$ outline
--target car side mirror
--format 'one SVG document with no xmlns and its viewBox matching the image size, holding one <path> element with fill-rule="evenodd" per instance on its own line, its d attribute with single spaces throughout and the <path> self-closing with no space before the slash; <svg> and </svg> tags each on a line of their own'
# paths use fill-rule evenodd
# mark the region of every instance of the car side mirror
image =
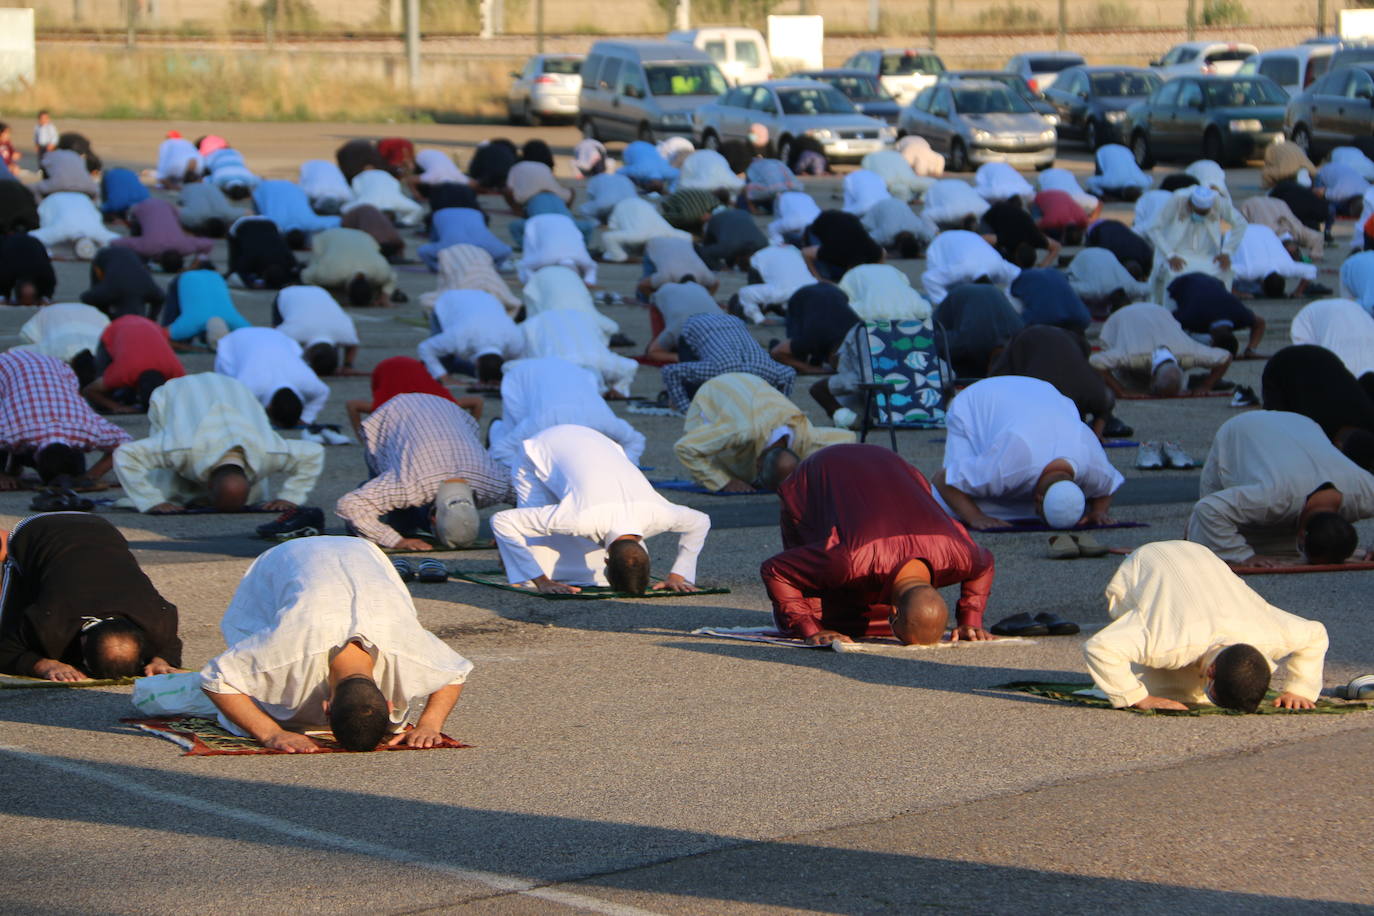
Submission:
<svg viewBox="0 0 1374 916">
<path fill-rule="evenodd" d="M 1163 65 L 1162 60 L 1158 59 L 1149 61 L 1148 66 L 1153 67 L 1162 67 Z"/>
<path fill-rule="evenodd" d="M 1077 95 L 1081 100 L 1086 101 L 1088 100 L 1089 96 L 1088 92 L 1086 90 L 1080 91 Z"/>
<path fill-rule="evenodd" d="M 1203 100 L 1198 100 L 1194 102 L 1189 106 L 1198 111 L 1203 111 L 1205 107 L 1205 104 Z"/>
<path fill-rule="evenodd" d="M 513 70 L 510 74 L 511 77 L 517 79 L 521 79 L 524 75 L 521 73 Z"/>
<path fill-rule="evenodd" d="M 931 113 L 934 117 L 943 118 L 947 118 L 949 115 L 949 111 L 942 109 L 933 109 Z"/>
</svg>

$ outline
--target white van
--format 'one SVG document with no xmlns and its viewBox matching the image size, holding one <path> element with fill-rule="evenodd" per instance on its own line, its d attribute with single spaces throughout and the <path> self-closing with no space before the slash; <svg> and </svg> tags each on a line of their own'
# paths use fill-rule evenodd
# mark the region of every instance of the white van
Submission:
<svg viewBox="0 0 1374 916">
<path fill-rule="evenodd" d="M 695 29 L 672 31 L 667 36 L 667 40 L 687 43 L 707 53 L 714 61 L 732 86 L 768 80 L 772 75 L 772 63 L 766 42 L 760 32 L 754 29 L 731 27 L 707 27 Z"/>
</svg>

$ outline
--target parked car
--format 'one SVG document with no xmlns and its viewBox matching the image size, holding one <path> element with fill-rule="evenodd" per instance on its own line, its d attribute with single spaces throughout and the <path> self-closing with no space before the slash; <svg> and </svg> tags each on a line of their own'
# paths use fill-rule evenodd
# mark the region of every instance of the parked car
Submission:
<svg viewBox="0 0 1374 916">
<path fill-rule="evenodd" d="M 1007 71 L 985 70 L 960 70 L 944 72 L 937 77 L 936 84 L 952 80 L 983 80 L 1001 83 L 1022 97 L 1035 112 L 1039 114 L 1052 124 L 1057 125 L 1059 119 L 1054 107 L 1041 93 L 1034 91 L 1020 75 Z"/>
<path fill-rule="evenodd" d="M 1146 68 L 1083 66 L 1071 68 L 1060 73 L 1054 84 L 1044 94 L 1057 113 L 1059 137 L 1082 139 L 1092 151 L 1105 143 L 1128 143 L 1128 107 L 1148 98 L 1162 83 L 1161 76 Z"/>
<path fill-rule="evenodd" d="M 1064 51 L 1047 51 L 1017 54 L 1010 59 L 1005 68 L 1008 72 L 1016 74 L 1022 78 L 1033 92 L 1042 93 L 1054 84 L 1058 75 L 1064 70 L 1086 64 L 1085 59 L 1077 53 Z"/>
<path fill-rule="evenodd" d="M 1140 167 L 1147 168 L 1157 159 L 1197 159 L 1200 155 L 1226 166 L 1262 156 L 1265 147 L 1282 136 L 1283 115 L 1286 96 L 1276 84 L 1264 77 L 1189 76 L 1168 80 L 1146 101 L 1131 107 L 1131 148 Z"/>
<path fill-rule="evenodd" d="M 582 85 L 581 68 L 584 58 L 580 55 L 563 55 L 542 54 L 531 57 L 522 70 L 511 74 L 514 80 L 508 93 L 508 115 L 511 123 L 533 125 L 547 119 L 564 118 L 575 121 L 579 112 L 578 98 Z"/>
<path fill-rule="evenodd" d="M 1053 163 L 1056 153 L 1056 133 L 1054 127 L 1003 83 L 984 80 L 945 81 L 922 91 L 899 118 L 898 134 L 924 137 L 934 151 L 945 154 L 947 171 L 962 171 L 987 162 L 1005 162 L 1017 167 L 1049 168 Z"/>
<path fill-rule="evenodd" d="M 685 42 L 707 53 L 717 65 L 731 85 L 740 85 L 770 79 L 773 66 L 765 40 L 757 30 L 737 27 L 709 27 L 669 32 L 667 40 Z"/>
<path fill-rule="evenodd" d="M 1333 147 L 1350 144 L 1355 137 L 1369 137 L 1374 131 L 1374 61 L 1368 61 L 1361 64 L 1334 69 L 1290 100 L 1285 108 L 1284 133 L 1293 142 L 1308 152 L 1309 157 L 1322 157 Z"/>
<path fill-rule="evenodd" d="M 870 153 L 886 148 L 895 140 L 895 129 L 874 118 L 862 115 L 842 93 L 826 83 L 808 79 L 788 79 L 763 82 L 730 90 L 719 99 L 697 109 L 693 119 L 698 137 L 703 148 L 718 148 L 721 142 L 732 139 L 745 139 L 753 122 L 764 125 L 774 140 L 779 158 L 785 161 L 790 158 L 793 142 L 798 136 L 807 135 L 821 143 L 828 160 L 857 160 Z"/>
<path fill-rule="evenodd" d="M 895 125 L 902 108 L 875 76 L 864 71 L 839 68 L 822 70 L 799 71 L 789 75 L 789 79 L 812 79 L 827 83 L 845 95 L 861 113 Z"/>
<path fill-rule="evenodd" d="M 1237 75 L 1244 76 L 1257 75 L 1267 77 L 1283 88 L 1290 97 L 1295 96 L 1328 71 L 1336 48 L 1329 44 L 1305 44 L 1299 46 L 1263 51 L 1248 58 L 1237 71 Z"/>
<path fill-rule="evenodd" d="M 1374 44 L 1359 42 L 1357 43 L 1343 43 L 1334 54 L 1328 69 L 1332 70 L 1374 60 Z"/>
<path fill-rule="evenodd" d="M 872 49 L 858 52 L 852 56 L 843 64 L 844 68 L 862 70 L 878 77 L 883 86 L 902 105 L 908 105 L 918 92 L 934 83 L 938 74 L 946 69 L 941 59 L 931 49 Z"/>
<path fill-rule="evenodd" d="M 689 135 L 693 133 L 692 111 L 719 96 L 728 89 L 724 76 L 706 53 L 681 41 L 596 41 L 583 64 L 579 124 L 584 136 L 604 140 L 655 140 L 668 135 Z"/>
<path fill-rule="evenodd" d="M 1161 59 L 1151 62 L 1150 66 L 1156 68 L 1165 79 L 1181 75 L 1233 75 L 1246 59 L 1259 52 L 1257 47 L 1251 44 L 1208 41 L 1194 41 L 1174 45 Z"/>
</svg>

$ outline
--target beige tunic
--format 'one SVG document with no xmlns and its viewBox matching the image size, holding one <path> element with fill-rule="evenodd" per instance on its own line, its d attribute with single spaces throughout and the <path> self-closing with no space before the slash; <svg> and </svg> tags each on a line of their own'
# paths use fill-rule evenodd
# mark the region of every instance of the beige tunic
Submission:
<svg viewBox="0 0 1374 916">
<path fill-rule="evenodd" d="M 1151 369 L 1153 352 L 1160 347 L 1169 348 L 1182 368 L 1215 367 L 1230 358 L 1228 351 L 1203 345 L 1186 334 L 1171 313 L 1159 304 L 1141 302 L 1127 306 L 1112 314 L 1104 324 L 1100 336 L 1103 349 L 1089 357 L 1094 369 L 1142 371 L 1147 372 Z"/>
</svg>

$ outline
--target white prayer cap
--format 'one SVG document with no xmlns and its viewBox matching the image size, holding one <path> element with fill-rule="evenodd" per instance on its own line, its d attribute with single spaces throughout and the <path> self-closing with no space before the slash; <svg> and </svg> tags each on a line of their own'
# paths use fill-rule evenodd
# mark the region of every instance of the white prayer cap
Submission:
<svg viewBox="0 0 1374 916">
<path fill-rule="evenodd" d="M 1278 235 L 1278 239 L 1281 243 L 1294 240 L 1294 235 L 1290 232 L 1284 232 Z"/>
<path fill-rule="evenodd" d="M 755 146 L 763 146 L 767 144 L 769 140 L 769 133 L 768 128 L 764 125 L 758 122 L 751 124 L 749 131 L 749 141 Z"/>
<path fill-rule="evenodd" d="M 477 538 L 479 518 L 472 489 L 465 481 L 457 480 L 441 484 L 435 499 L 435 535 L 438 540 L 450 547 L 463 547 L 472 544 Z"/>
<path fill-rule="evenodd" d="M 1312 178 L 1308 170 L 1305 168 L 1299 170 L 1296 176 L 1296 181 L 1301 187 L 1310 188 L 1312 185 Z"/>
<path fill-rule="evenodd" d="M 1086 503 L 1085 496 L 1077 484 L 1067 479 L 1052 484 L 1046 491 L 1043 502 L 1042 514 L 1049 527 L 1057 529 L 1070 529 L 1082 518 Z"/>
<path fill-rule="evenodd" d="M 1209 210 L 1213 205 L 1217 196 L 1217 192 L 1213 189 L 1204 185 L 1195 185 L 1192 190 L 1189 197 L 1190 203 L 1196 208 L 1200 210 Z"/>
</svg>

